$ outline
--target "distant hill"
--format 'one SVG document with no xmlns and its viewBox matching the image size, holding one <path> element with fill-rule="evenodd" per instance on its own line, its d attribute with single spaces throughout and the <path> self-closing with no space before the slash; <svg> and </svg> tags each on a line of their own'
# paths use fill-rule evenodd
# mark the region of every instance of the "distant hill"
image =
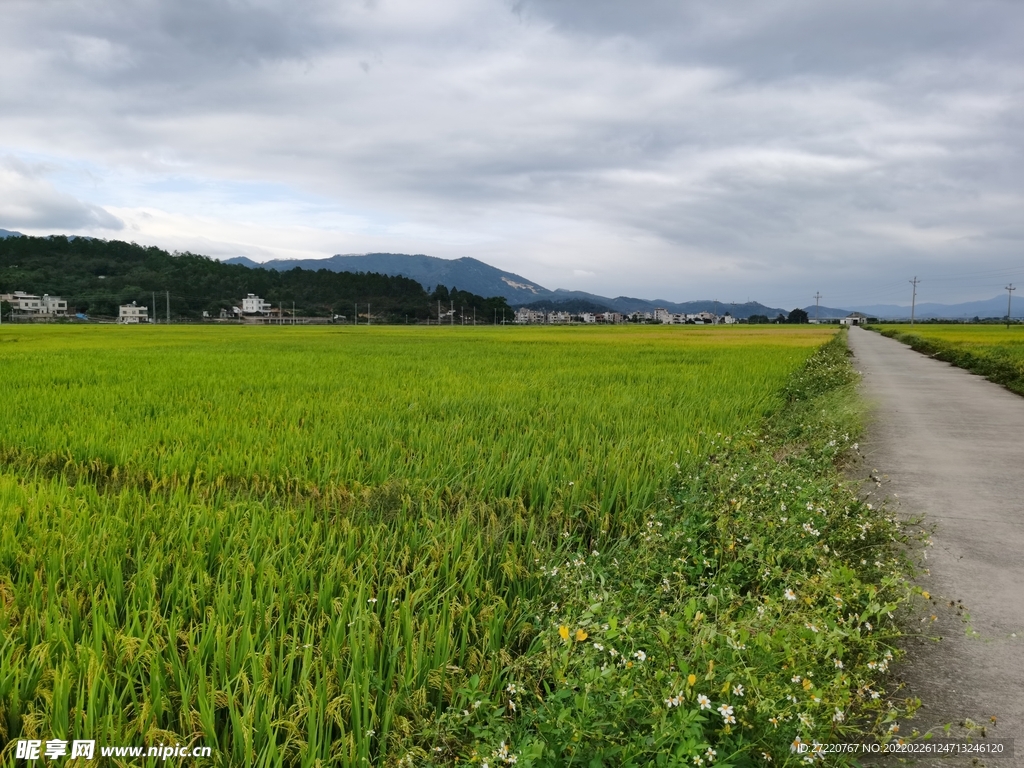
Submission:
<svg viewBox="0 0 1024 768">
<path fill-rule="evenodd" d="M 245 257 L 228 259 L 225 263 L 285 271 L 298 267 L 309 270 L 326 269 L 337 272 L 369 272 L 408 277 L 422 284 L 428 292 L 441 285 L 466 291 L 482 296 L 499 296 L 514 304 L 521 304 L 548 297 L 552 292 L 521 276 L 498 269 L 476 259 L 467 257 L 451 260 L 428 256 L 384 253 L 371 253 L 356 255 L 336 255 L 326 259 L 274 260 L 258 264 Z"/>
<path fill-rule="evenodd" d="M 338 255 L 325 259 L 289 260 L 274 260 L 259 264 L 245 257 L 230 258 L 224 263 L 280 270 L 288 270 L 297 267 L 314 270 L 327 269 L 334 271 L 363 271 L 405 276 L 418 281 L 430 291 L 441 285 L 467 290 L 482 296 L 501 296 L 511 305 L 578 311 L 652 312 L 655 308 L 664 308 L 674 313 L 693 313 L 708 311 L 721 315 L 727 312 L 740 319 L 756 315 L 766 315 L 772 318 L 789 311 L 752 302 L 734 304 L 708 300 L 679 303 L 662 300 L 647 300 L 622 296 L 611 298 L 580 291 L 550 290 L 517 274 L 500 270 L 476 259 L 467 257 L 451 260 L 431 256 L 382 253 L 357 255 Z"/>
<path fill-rule="evenodd" d="M 937 319 L 968 320 L 974 317 L 987 318 L 1001 318 L 1006 316 L 1007 304 L 1007 296 L 1004 294 L 990 299 L 949 305 L 936 303 L 917 303 L 914 314 L 917 319 Z M 870 305 L 856 308 L 859 312 L 882 319 L 905 319 L 911 317 L 911 307 L 899 305 Z M 1024 318 L 1024 298 L 1014 297 L 1012 312 L 1014 318 Z"/>
<path fill-rule="evenodd" d="M 464 290 L 453 292 L 442 286 L 430 294 L 419 282 L 403 276 L 366 272 L 314 271 L 296 268 L 285 271 L 227 264 L 197 254 L 172 254 L 155 247 L 82 237 L 55 235 L 47 237 L 0 237 L 0 293 L 17 290 L 63 297 L 74 311 L 99 316 L 116 316 L 119 305 L 134 301 L 145 307 L 157 303 L 157 317 L 164 318 L 169 296 L 173 319 L 199 319 L 205 311 L 214 317 L 238 304 L 247 293 L 257 294 L 287 314 L 310 316 L 344 315 L 350 319 L 356 310 L 364 317 L 370 303 L 375 321 L 437 320 L 439 300 L 444 311 L 454 306 L 457 312 L 489 319 L 510 308 L 503 298 L 484 298 Z"/>
<path fill-rule="evenodd" d="M 20 237 L 24 235 L 16 231 L 12 231 L 4 229 L 0 229 L 0 239 L 3 239 L 11 237 Z"/>
</svg>

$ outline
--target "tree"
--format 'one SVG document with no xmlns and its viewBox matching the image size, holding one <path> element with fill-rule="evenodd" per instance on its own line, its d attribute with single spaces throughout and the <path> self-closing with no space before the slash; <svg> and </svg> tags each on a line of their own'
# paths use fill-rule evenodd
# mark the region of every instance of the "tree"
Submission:
<svg viewBox="0 0 1024 768">
<path fill-rule="evenodd" d="M 787 322 L 793 324 L 805 324 L 809 322 L 808 314 L 805 310 L 798 308 L 792 310 L 789 314 Z"/>
</svg>

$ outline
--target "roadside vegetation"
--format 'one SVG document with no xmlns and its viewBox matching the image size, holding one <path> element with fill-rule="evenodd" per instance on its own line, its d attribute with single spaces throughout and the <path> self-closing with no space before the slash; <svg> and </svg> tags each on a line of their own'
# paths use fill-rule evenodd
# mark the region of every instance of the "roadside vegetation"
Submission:
<svg viewBox="0 0 1024 768">
<path fill-rule="evenodd" d="M 890 615 L 908 595 L 897 522 L 860 501 L 840 479 L 838 463 L 856 448 L 859 421 L 843 339 L 825 328 L 439 329 L 1 328 L 0 359 L 7 373 L 0 450 L 0 738 L 90 738 L 106 743 L 210 745 L 223 765 L 745 765 L 804 761 L 793 745 L 892 735 L 898 717 L 885 686 L 896 633 Z"/>
<path fill-rule="evenodd" d="M 872 326 L 883 335 L 900 341 L 917 351 L 986 377 L 1020 395 L 1024 395 L 1024 325 L 1016 324 L 1005 327 L 993 324 L 975 325 L 953 324 L 925 324 L 916 326 L 896 325 Z"/>
</svg>

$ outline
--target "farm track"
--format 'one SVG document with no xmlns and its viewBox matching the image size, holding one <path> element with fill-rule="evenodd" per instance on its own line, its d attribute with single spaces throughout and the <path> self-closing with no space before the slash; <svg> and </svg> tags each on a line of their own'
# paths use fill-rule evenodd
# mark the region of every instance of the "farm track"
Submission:
<svg viewBox="0 0 1024 768">
<path fill-rule="evenodd" d="M 874 412 L 865 447 L 866 458 L 883 482 L 877 493 L 897 497 L 903 517 L 923 517 L 925 525 L 934 529 L 920 585 L 930 593 L 931 601 L 912 617 L 910 630 L 942 640 L 909 639 L 907 660 L 898 672 L 906 681 L 908 694 L 921 698 L 923 705 L 914 722 L 915 728 L 942 736 L 942 726 L 952 724 L 951 736 L 973 736 L 1016 740 L 1017 757 L 988 764 L 1024 766 L 1024 582 L 1024 400 L 1003 388 L 965 371 L 917 353 L 897 341 L 855 328 L 848 339 L 863 376 L 863 390 Z M 971 759 L 942 759 L 934 765 L 971 765 Z"/>
</svg>

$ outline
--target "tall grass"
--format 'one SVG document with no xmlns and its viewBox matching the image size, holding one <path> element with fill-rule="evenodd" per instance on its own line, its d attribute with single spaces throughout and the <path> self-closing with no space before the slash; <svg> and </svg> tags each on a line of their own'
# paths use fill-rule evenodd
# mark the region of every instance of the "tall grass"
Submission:
<svg viewBox="0 0 1024 768">
<path fill-rule="evenodd" d="M 544 607 L 558 591 L 540 569 L 580 550 L 611 551 L 638 536 L 680 472 L 698 467 L 721 433 L 742 433 L 784 400 L 783 384 L 830 332 L 822 329 L 569 329 L 452 331 L 416 329 L 3 329 L 0 333 L 3 405 L 0 421 L 0 737 L 94 738 L 103 743 L 194 743 L 213 746 L 222 765 L 388 765 L 407 758 L 447 763 L 460 753 L 444 720 L 467 693 L 496 702 L 546 644 Z"/>
</svg>

